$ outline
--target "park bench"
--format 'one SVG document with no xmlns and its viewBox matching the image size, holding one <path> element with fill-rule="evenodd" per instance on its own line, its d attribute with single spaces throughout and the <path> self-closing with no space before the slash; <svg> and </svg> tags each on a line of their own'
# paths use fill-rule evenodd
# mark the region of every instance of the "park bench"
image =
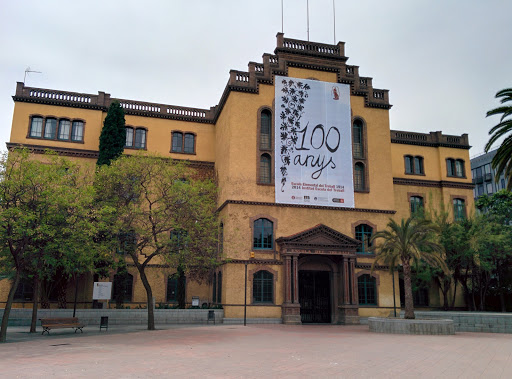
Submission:
<svg viewBox="0 0 512 379">
<path fill-rule="evenodd" d="M 82 329 L 85 325 L 79 322 L 78 317 L 70 317 L 66 318 L 63 317 L 59 318 L 44 318 L 40 319 L 43 330 L 42 335 L 46 332 L 49 336 L 50 329 L 65 328 L 71 328 L 75 329 L 75 334 L 79 329 L 83 333 Z"/>
</svg>

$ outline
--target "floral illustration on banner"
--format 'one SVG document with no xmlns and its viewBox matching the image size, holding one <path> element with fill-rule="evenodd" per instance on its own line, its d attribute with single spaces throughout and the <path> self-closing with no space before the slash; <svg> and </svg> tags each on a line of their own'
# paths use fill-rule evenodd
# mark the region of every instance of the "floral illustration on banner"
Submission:
<svg viewBox="0 0 512 379">
<path fill-rule="evenodd" d="M 287 181 L 288 167 L 291 162 L 291 156 L 295 150 L 295 146 L 297 142 L 298 138 L 297 132 L 300 131 L 300 120 L 304 112 L 304 105 L 308 96 L 308 92 L 310 86 L 299 81 L 282 79 L 283 86 L 282 91 L 283 95 L 280 100 L 282 100 L 280 117 L 281 121 L 280 128 L 280 143 L 281 164 L 280 171 L 282 176 L 281 183 L 282 184 L 281 191 L 284 192 L 284 187 Z"/>
</svg>

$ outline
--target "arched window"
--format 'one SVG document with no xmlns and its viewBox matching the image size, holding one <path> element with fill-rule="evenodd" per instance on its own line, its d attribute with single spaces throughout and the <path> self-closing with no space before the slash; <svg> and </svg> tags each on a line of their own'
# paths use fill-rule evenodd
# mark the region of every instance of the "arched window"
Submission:
<svg viewBox="0 0 512 379">
<path fill-rule="evenodd" d="M 21 278 L 15 292 L 14 297 L 14 301 L 32 301 L 33 299 L 34 294 L 32 281 L 29 280 L 24 278 Z"/>
<path fill-rule="evenodd" d="M 83 137 L 84 125 L 83 121 L 80 121 L 76 120 L 78 121 L 73 121 L 72 126 L 71 140 L 76 142 L 77 141 L 79 142 L 83 140 Z"/>
<path fill-rule="evenodd" d="M 264 110 L 261 112 L 260 139 L 260 149 L 271 149 L 272 128 L 272 124 L 271 120 L 272 118 L 270 110 Z"/>
<path fill-rule="evenodd" d="M 132 301 L 133 281 L 133 276 L 126 272 L 124 273 L 119 273 L 114 275 L 113 288 L 113 297 L 116 303 L 131 302 Z"/>
<path fill-rule="evenodd" d="M 38 138 L 42 137 L 43 122 L 43 118 L 41 117 L 35 116 L 31 118 L 30 134 L 29 132 L 30 137 L 33 137 Z"/>
<path fill-rule="evenodd" d="M 372 245 L 370 241 L 370 240 L 372 236 L 373 228 L 368 225 L 364 224 L 359 224 L 355 229 L 355 236 L 358 241 L 361 241 L 361 245 L 360 245 L 358 253 L 363 254 L 367 254 L 372 253 L 370 249 Z"/>
<path fill-rule="evenodd" d="M 167 281 L 166 302 L 175 302 L 179 300 L 180 295 L 185 291 L 186 285 L 186 277 L 183 277 L 183 282 L 180 286 L 178 275 L 174 274 L 175 275 L 168 276 Z"/>
<path fill-rule="evenodd" d="M 184 153 L 188 153 L 193 154 L 195 151 L 195 135 L 191 133 L 186 133 L 184 139 Z"/>
<path fill-rule="evenodd" d="M 172 146 L 171 151 L 174 152 L 182 152 L 183 134 L 180 132 L 173 132 L 172 135 Z"/>
<path fill-rule="evenodd" d="M 363 125 L 361 120 L 355 120 L 353 124 L 353 156 L 356 158 L 363 158 L 364 156 L 363 133 Z"/>
<path fill-rule="evenodd" d="M 218 249 L 218 253 L 221 254 L 223 253 L 223 248 L 224 230 L 224 226 L 222 222 L 221 221 L 219 228 L 219 232 Z"/>
<path fill-rule="evenodd" d="M 253 249 L 273 249 L 273 225 L 272 221 L 264 218 L 260 218 L 254 222 L 253 229 Z"/>
<path fill-rule="evenodd" d="M 135 131 L 135 140 L 134 147 L 138 149 L 145 149 L 146 145 L 146 130 L 142 128 L 137 128 Z"/>
<path fill-rule="evenodd" d="M 416 214 L 414 213 L 420 212 L 422 211 L 424 206 L 423 202 L 423 198 L 420 196 L 411 196 L 410 199 L 410 207 L 411 215 Z"/>
<path fill-rule="evenodd" d="M 261 270 L 254 274 L 253 281 L 253 303 L 273 303 L 273 274 L 265 270 Z"/>
<path fill-rule="evenodd" d="M 368 274 L 365 274 L 358 277 L 358 289 L 359 305 L 377 305 L 376 286 L 376 279 Z"/>
<path fill-rule="evenodd" d="M 219 272 L 218 275 L 217 292 L 217 302 L 220 303 L 222 302 L 222 272 Z"/>
<path fill-rule="evenodd" d="M 454 221 L 460 221 L 464 220 L 466 216 L 465 207 L 465 203 L 464 199 L 457 198 L 453 198 L 453 203 Z"/>
<path fill-rule="evenodd" d="M 261 155 L 260 160 L 260 183 L 264 183 L 267 184 L 271 183 L 271 158 L 269 154 L 266 153 Z"/>
<path fill-rule="evenodd" d="M 57 120 L 54 118 L 47 118 L 45 121 L 45 125 L 44 138 L 47 139 L 55 139 L 56 137 L 57 124 Z"/>
<path fill-rule="evenodd" d="M 63 140 L 69 140 L 70 136 L 71 126 L 70 120 L 63 119 L 59 121 L 58 139 Z"/>
<path fill-rule="evenodd" d="M 359 162 L 355 164 L 354 177 L 354 190 L 359 191 L 364 191 L 365 189 L 365 179 L 364 164 L 360 162 Z"/>
</svg>

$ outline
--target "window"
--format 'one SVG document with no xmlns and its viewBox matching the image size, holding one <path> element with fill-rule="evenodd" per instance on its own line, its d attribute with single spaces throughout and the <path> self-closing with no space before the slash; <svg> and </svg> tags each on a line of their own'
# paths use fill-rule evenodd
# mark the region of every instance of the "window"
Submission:
<svg viewBox="0 0 512 379">
<path fill-rule="evenodd" d="M 224 231 L 224 226 L 222 222 L 220 223 L 219 232 L 218 249 L 218 253 L 221 254 L 223 253 L 223 249 Z"/>
<path fill-rule="evenodd" d="M 265 153 L 261 155 L 260 160 L 260 183 L 270 184 L 271 182 L 271 160 L 270 155 Z"/>
<path fill-rule="evenodd" d="M 57 120 L 53 118 L 47 118 L 45 121 L 45 125 L 44 138 L 47 139 L 55 139 L 56 137 L 57 124 Z"/>
<path fill-rule="evenodd" d="M 42 137 L 42 132 L 43 118 L 41 117 L 32 117 L 30 129 L 30 137 L 34 137 L 38 138 Z"/>
<path fill-rule="evenodd" d="M 460 221 L 465 219 L 465 202 L 464 200 L 459 198 L 454 198 L 453 201 L 454 221 Z"/>
<path fill-rule="evenodd" d="M 135 131 L 135 140 L 134 147 L 138 149 L 145 149 L 146 145 L 146 130 L 142 128 L 137 128 Z"/>
<path fill-rule="evenodd" d="M 376 290 L 376 279 L 368 274 L 365 274 L 358 277 L 358 289 L 359 305 L 377 305 Z"/>
<path fill-rule="evenodd" d="M 450 158 L 446 160 L 447 164 L 447 176 L 454 177 L 465 177 L 464 161 L 460 159 L 455 160 L 455 159 Z M 477 170 L 477 178 L 482 175 L 480 170 L 480 175 L 478 175 L 478 168 Z"/>
<path fill-rule="evenodd" d="M 273 224 L 270 220 L 263 218 L 254 221 L 253 230 L 253 249 L 273 249 Z"/>
<path fill-rule="evenodd" d="M 82 141 L 83 139 L 83 131 L 84 125 L 82 121 L 73 121 L 72 128 L 71 140 L 74 141 Z"/>
<path fill-rule="evenodd" d="M 424 204 L 423 203 L 423 198 L 419 196 L 411 196 L 410 199 L 410 205 L 411 215 L 412 215 L 418 212 L 421 212 L 423 209 Z"/>
<path fill-rule="evenodd" d="M 273 274 L 267 271 L 263 270 L 254 274 L 253 283 L 253 299 L 254 303 L 273 303 Z"/>
<path fill-rule="evenodd" d="M 372 245 L 371 244 L 370 240 L 372 235 L 373 229 L 373 228 L 368 225 L 364 224 L 359 224 L 355 229 L 355 236 L 357 240 L 362 242 L 359 248 L 358 254 L 370 254 L 372 253 L 370 249 Z"/>
<path fill-rule="evenodd" d="M 129 127 L 127 127 L 125 128 L 126 132 L 126 138 L 125 147 L 133 147 L 134 133 L 134 132 L 133 128 Z"/>
<path fill-rule="evenodd" d="M 419 175 L 424 174 L 423 159 L 423 157 L 419 156 L 414 156 L 406 155 L 404 157 L 405 169 L 405 173 L 408 174 L 417 174 Z"/>
<path fill-rule="evenodd" d="M 171 152 L 177 153 L 181 153 L 194 154 L 195 152 L 195 135 L 192 133 L 172 132 L 172 141 Z"/>
<path fill-rule="evenodd" d="M 268 110 L 263 110 L 261 113 L 260 137 L 260 149 L 271 149 L 272 127 L 271 118 L 271 112 Z"/>
<path fill-rule="evenodd" d="M 363 142 L 363 125 L 361 120 L 355 120 L 353 124 L 353 156 L 357 158 L 362 158 L 364 157 Z"/>
<path fill-rule="evenodd" d="M 354 190 L 359 191 L 364 191 L 365 189 L 365 181 L 364 168 L 364 164 L 360 162 L 359 162 L 355 164 L 354 177 Z"/>
<path fill-rule="evenodd" d="M 131 302 L 132 298 L 133 282 L 133 277 L 131 274 L 124 272 L 126 273 L 119 273 L 114 275 L 113 288 L 113 299 L 117 302 L 115 303 Z"/>
<path fill-rule="evenodd" d="M 70 134 L 71 124 L 69 120 L 64 119 L 59 121 L 58 139 L 63 140 L 69 140 L 70 136 Z"/>
<path fill-rule="evenodd" d="M 182 148 L 183 134 L 179 132 L 173 132 L 172 135 L 172 147 L 171 151 L 174 152 L 182 152 Z"/>
<path fill-rule="evenodd" d="M 212 300 L 215 304 L 217 301 L 217 277 L 216 273 L 214 273 L 213 278 L 213 286 L 212 284 L 213 290 Z"/>
<path fill-rule="evenodd" d="M 185 297 L 186 281 L 186 277 L 184 276 L 181 277 L 181 284 L 180 282 L 180 278 L 177 273 L 167 277 L 167 281 L 166 302 L 175 302 L 179 301 L 180 296 Z"/>
<path fill-rule="evenodd" d="M 31 281 L 27 279 L 21 278 L 15 292 L 14 297 L 14 301 L 32 301 L 34 293 L 33 292 L 33 286 L 32 281 Z"/>
<path fill-rule="evenodd" d="M 193 154 L 195 151 L 195 138 L 194 134 L 188 133 L 185 134 L 184 145 L 184 153 L 188 153 Z"/>
<path fill-rule="evenodd" d="M 222 272 L 219 272 L 218 275 L 218 280 L 217 289 L 218 287 L 217 296 L 217 302 L 220 303 L 222 302 Z"/>
<path fill-rule="evenodd" d="M 492 194 L 493 192 L 493 187 L 492 183 L 487 183 L 486 186 L 486 190 L 487 194 Z"/>
</svg>

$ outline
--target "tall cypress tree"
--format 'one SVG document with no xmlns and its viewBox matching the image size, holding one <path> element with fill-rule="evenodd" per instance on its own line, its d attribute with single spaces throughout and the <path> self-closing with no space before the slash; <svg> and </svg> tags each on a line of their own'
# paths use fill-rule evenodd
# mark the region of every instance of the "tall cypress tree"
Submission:
<svg viewBox="0 0 512 379">
<path fill-rule="evenodd" d="M 99 156 L 97 161 L 97 165 L 110 165 L 111 162 L 123 154 L 126 138 L 125 122 L 124 111 L 119 102 L 120 101 L 113 101 L 108 110 L 101 133 L 99 142 Z"/>
</svg>

